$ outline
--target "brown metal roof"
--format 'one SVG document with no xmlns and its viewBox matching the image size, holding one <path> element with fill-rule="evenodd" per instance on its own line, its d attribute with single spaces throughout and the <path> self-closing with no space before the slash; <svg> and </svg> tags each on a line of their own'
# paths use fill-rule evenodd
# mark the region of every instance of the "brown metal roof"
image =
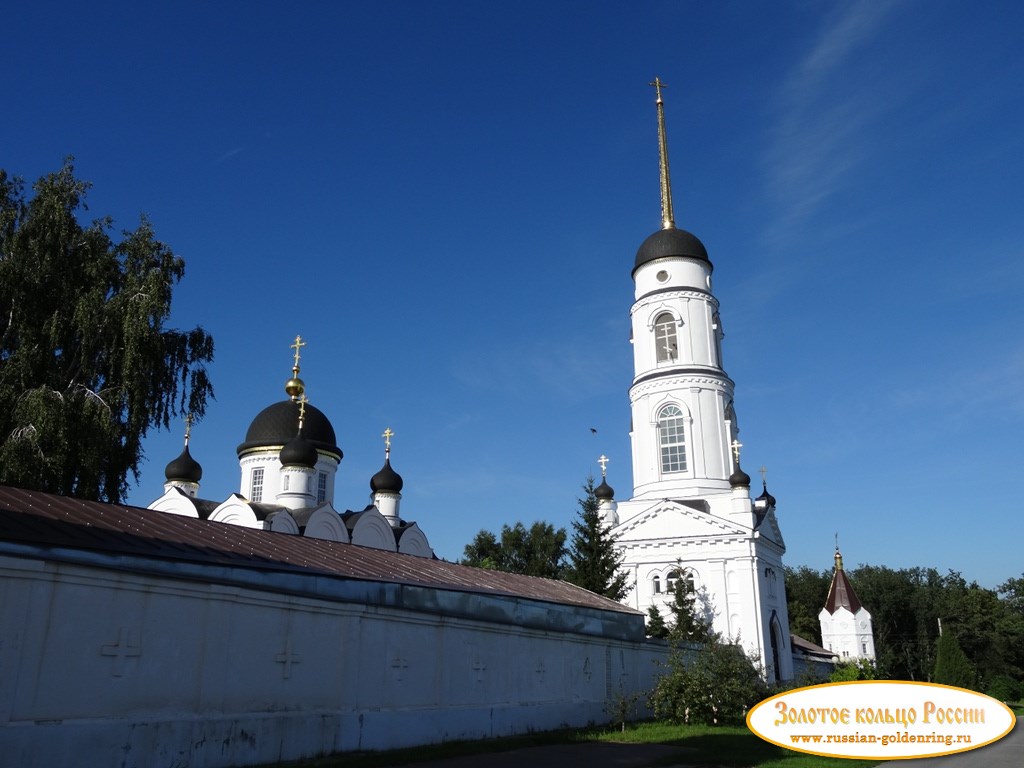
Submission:
<svg viewBox="0 0 1024 768">
<path fill-rule="evenodd" d="M 0 486 L 0 540 L 51 548 L 60 548 L 271 571 L 285 571 L 327 575 L 342 578 L 412 585 L 467 592 L 507 596 L 630 614 L 638 612 L 621 604 L 566 582 L 476 568 L 342 543 L 254 529 L 180 516 L 143 508 L 95 502 Z"/>
<path fill-rule="evenodd" d="M 845 572 L 842 567 L 838 567 L 835 572 L 826 601 L 825 608 L 830 614 L 834 614 L 837 609 L 841 607 L 848 609 L 854 615 L 862 606 Z"/>
</svg>

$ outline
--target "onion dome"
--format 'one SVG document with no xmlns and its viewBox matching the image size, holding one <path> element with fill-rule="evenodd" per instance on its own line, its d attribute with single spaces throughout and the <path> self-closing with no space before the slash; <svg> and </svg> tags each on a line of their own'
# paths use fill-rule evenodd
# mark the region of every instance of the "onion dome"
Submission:
<svg viewBox="0 0 1024 768">
<path fill-rule="evenodd" d="M 166 465 L 165 476 L 168 481 L 183 481 L 198 484 L 202 477 L 202 467 L 191 455 L 187 443 L 179 456 Z"/>
<path fill-rule="evenodd" d="M 776 506 L 776 499 L 767 490 L 766 485 L 766 481 L 763 481 L 763 493 L 754 501 L 764 502 L 765 508 Z"/>
<path fill-rule="evenodd" d="M 376 493 L 380 492 L 387 493 L 400 493 L 404 484 L 402 477 L 391 467 L 389 458 L 386 456 L 384 465 L 381 470 L 370 479 L 370 487 L 372 492 Z"/>
<path fill-rule="evenodd" d="M 606 483 L 606 478 L 602 477 L 602 482 L 594 490 L 594 496 L 600 501 L 613 500 L 614 496 L 614 489 Z"/>
<path fill-rule="evenodd" d="M 254 450 L 279 447 L 283 447 L 290 441 L 296 437 L 295 430 L 300 414 L 300 403 L 290 400 L 286 400 L 274 404 L 262 410 L 250 424 L 244 442 L 238 446 L 237 453 L 239 457 Z M 303 432 L 303 437 L 313 445 L 316 450 L 324 451 L 333 455 L 340 461 L 344 454 L 337 444 L 334 428 L 325 414 L 314 406 L 307 403 L 305 407 Z"/>
<path fill-rule="evenodd" d="M 702 260 L 712 266 L 705 247 L 696 236 L 684 230 L 673 227 L 659 230 L 648 237 L 641 245 L 636 256 L 634 271 L 646 263 L 665 258 L 690 258 Z"/>
<path fill-rule="evenodd" d="M 284 445 L 280 453 L 280 462 L 284 466 L 315 468 L 318 458 L 316 446 L 302 435 L 304 430 L 300 429 L 298 433 Z"/>
<path fill-rule="evenodd" d="M 749 488 L 750 484 L 750 478 L 737 463 L 736 469 L 729 479 L 730 485 L 734 488 L 744 487 Z"/>
</svg>

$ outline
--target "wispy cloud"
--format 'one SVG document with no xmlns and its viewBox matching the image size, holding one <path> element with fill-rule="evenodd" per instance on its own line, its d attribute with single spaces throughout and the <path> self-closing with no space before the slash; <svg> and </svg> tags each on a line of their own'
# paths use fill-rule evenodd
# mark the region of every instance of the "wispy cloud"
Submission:
<svg viewBox="0 0 1024 768">
<path fill-rule="evenodd" d="M 868 130 L 890 100 L 881 98 L 874 88 L 858 87 L 850 81 L 850 67 L 857 62 L 863 48 L 875 38 L 897 2 L 893 0 L 862 0 L 851 4 L 839 6 L 827 19 L 819 35 L 780 87 L 776 101 L 775 126 L 764 156 L 768 193 L 783 211 L 775 231 L 768 233 L 772 239 L 781 238 L 794 225 L 802 222 L 834 195 L 866 157 L 869 151 Z"/>
<path fill-rule="evenodd" d="M 236 147 L 226 152 L 216 159 L 215 164 L 220 164 L 237 155 L 244 151 L 244 147 Z"/>
</svg>

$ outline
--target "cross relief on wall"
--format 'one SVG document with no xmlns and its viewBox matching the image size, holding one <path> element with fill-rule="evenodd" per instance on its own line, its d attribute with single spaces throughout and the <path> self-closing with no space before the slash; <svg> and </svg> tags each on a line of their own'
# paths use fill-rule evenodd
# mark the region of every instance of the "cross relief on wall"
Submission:
<svg viewBox="0 0 1024 768">
<path fill-rule="evenodd" d="M 116 642 L 102 645 L 100 651 L 101 656 L 111 657 L 113 661 L 110 670 L 111 676 L 120 677 L 124 675 L 127 659 L 141 657 L 142 650 L 140 641 L 135 641 L 136 633 L 132 633 L 124 627 L 119 627 Z"/>
<path fill-rule="evenodd" d="M 285 645 L 283 651 L 275 655 L 274 659 L 275 663 L 282 664 L 282 679 L 287 679 L 291 677 L 292 665 L 301 663 L 301 655 L 294 653 L 292 649 L 292 642 L 289 636 L 285 641 Z"/>
</svg>

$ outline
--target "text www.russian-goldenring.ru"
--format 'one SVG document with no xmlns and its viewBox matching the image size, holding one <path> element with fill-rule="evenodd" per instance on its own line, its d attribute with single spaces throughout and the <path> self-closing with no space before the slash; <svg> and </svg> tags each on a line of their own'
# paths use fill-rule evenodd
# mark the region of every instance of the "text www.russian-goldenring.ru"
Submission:
<svg viewBox="0 0 1024 768">
<path fill-rule="evenodd" d="M 898 743 L 941 744 L 948 746 L 955 744 L 971 744 L 971 738 L 970 734 L 912 734 L 907 731 L 890 734 L 833 734 L 801 735 L 795 734 L 790 736 L 791 743 L 796 744 L 879 744 L 883 747 Z"/>
</svg>

